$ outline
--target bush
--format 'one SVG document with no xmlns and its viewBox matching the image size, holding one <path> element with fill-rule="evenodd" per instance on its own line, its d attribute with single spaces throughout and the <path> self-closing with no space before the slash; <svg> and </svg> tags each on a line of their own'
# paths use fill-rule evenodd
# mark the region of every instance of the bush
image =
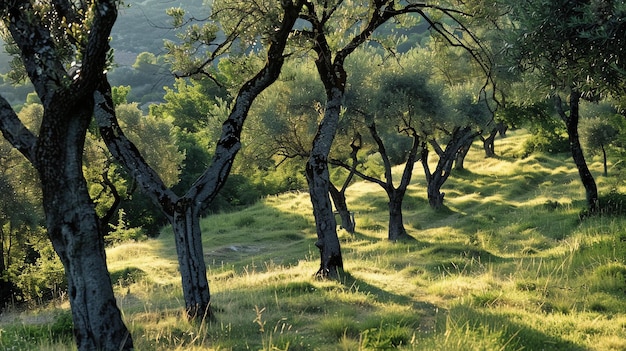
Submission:
<svg viewBox="0 0 626 351">
<path fill-rule="evenodd" d="M 39 302 L 48 301 L 58 296 L 63 292 L 67 290 L 67 282 L 62 263 L 54 251 L 51 245 L 48 245 L 39 250 L 40 256 L 33 265 L 27 265 L 17 278 L 16 284 L 25 302 Z"/>
<path fill-rule="evenodd" d="M 523 146 L 523 157 L 527 157 L 533 153 L 537 152 L 556 153 L 560 153 L 569 152 L 569 142 L 567 138 L 560 134 L 549 131 L 540 130 L 526 140 Z"/>
<path fill-rule="evenodd" d="M 126 219 L 126 214 L 124 210 L 120 208 L 118 216 L 118 223 L 114 225 L 115 224 L 110 224 L 111 231 L 105 237 L 105 245 L 110 246 L 117 244 L 128 241 L 138 241 L 142 240 L 146 238 L 146 236 L 141 228 L 137 227 L 130 227 L 129 229 Z"/>
</svg>

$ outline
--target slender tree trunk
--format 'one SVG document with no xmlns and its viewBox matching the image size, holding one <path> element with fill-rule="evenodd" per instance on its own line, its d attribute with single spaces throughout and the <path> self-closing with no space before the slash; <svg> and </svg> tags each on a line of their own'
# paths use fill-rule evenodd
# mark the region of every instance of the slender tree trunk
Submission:
<svg viewBox="0 0 626 351">
<path fill-rule="evenodd" d="M 191 201 L 178 201 L 173 217 L 169 217 L 173 230 L 174 234 L 185 303 L 186 315 L 191 320 L 213 319 L 214 317 L 210 304 L 211 297 L 208 282 L 201 235 L 199 208 L 193 206 Z"/>
<path fill-rule="evenodd" d="M 5 251 L 4 244 L 5 235 L 4 234 L 4 229 L 0 227 L 0 313 L 4 310 L 6 303 L 9 302 L 10 298 L 13 293 L 12 284 L 8 277 L 5 261 L 5 257 L 4 252 Z"/>
<path fill-rule="evenodd" d="M 606 151 L 604 145 L 605 144 L 601 144 L 601 148 L 603 155 L 603 174 L 606 178 L 608 176 L 607 157 Z"/>
<path fill-rule="evenodd" d="M 569 116 L 563 110 L 561 98 L 557 97 L 557 109 L 561 117 L 565 122 L 569 140 L 570 148 L 573 159 L 586 192 L 586 199 L 588 208 L 592 213 L 598 209 L 598 193 L 596 184 L 593 176 L 588 168 L 580 142 L 578 133 L 579 115 L 579 104 L 581 96 L 580 92 L 572 90 L 569 102 Z"/>
<path fill-rule="evenodd" d="M 339 215 L 341 220 L 341 228 L 345 229 L 348 233 L 353 234 L 355 233 L 355 224 L 353 221 L 352 216 L 347 206 L 346 198 L 345 193 L 336 188 L 331 182 L 329 188 L 330 193 L 332 200 Z"/>
</svg>

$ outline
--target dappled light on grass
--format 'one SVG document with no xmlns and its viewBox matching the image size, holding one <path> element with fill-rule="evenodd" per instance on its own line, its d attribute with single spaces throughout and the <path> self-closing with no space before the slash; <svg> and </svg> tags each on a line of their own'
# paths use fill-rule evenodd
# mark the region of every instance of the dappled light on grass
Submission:
<svg viewBox="0 0 626 351">
<path fill-rule="evenodd" d="M 171 231 L 166 228 L 160 237 L 136 243 L 126 243 L 108 250 L 109 266 L 119 304 L 135 338 L 137 350 L 367 350 L 380 349 L 461 351 L 472 350 L 622 350 L 626 348 L 626 219 L 613 214 L 579 219 L 585 198 L 567 155 L 536 155 L 520 160 L 517 149 L 526 134 L 522 130 L 495 142 L 501 157 L 485 159 L 478 145 L 467 155 L 466 171 L 453 173 L 442 190 L 447 192 L 445 207 L 437 212 L 428 207 L 422 175 L 416 173 L 405 204 L 405 226 L 415 241 L 393 243 L 386 240 L 387 220 L 386 196 L 376 184 L 356 183 L 347 190 L 349 208 L 356 212 L 356 234 L 338 231 L 346 268 L 337 280 L 317 280 L 314 275 L 320 263 L 310 202 L 306 193 L 298 192 L 269 197 L 242 211 L 209 215 L 202 223 L 204 250 L 216 319 L 195 326 L 182 319 L 184 307 Z M 600 193 L 610 190 L 616 182 L 600 178 Z M 39 343 L 45 349 L 56 342 L 45 339 Z"/>
</svg>

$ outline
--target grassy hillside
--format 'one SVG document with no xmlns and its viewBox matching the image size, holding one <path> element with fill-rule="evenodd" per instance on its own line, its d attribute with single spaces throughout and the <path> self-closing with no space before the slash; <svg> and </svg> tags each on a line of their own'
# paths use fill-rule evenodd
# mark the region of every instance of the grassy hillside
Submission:
<svg viewBox="0 0 626 351">
<path fill-rule="evenodd" d="M 171 232 L 166 229 L 158 239 L 121 245 L 107 251 L 119 303 L 139 350 L 432 350 L 626 350 L 626 219 L 607 216 L 580 221 L 578 215 L 584 203 L 583 190 L 572 162 L 566 155 L 536 155 L 523 159 L 516 157 L 527 134 L 519 130 L 496 142 L 498 158 L 486 159 L 477 144 L 466 159 L 466 171 L 454 173 L 444 187 L 447 207 L 437 213 L 428 207 L 422 171 L 416 167 L 415 178 L 405 201 L 405 224 L 416 242 L 394 243 L 386 241 L 386 199 L 382 190 L 371 183 L 357 183 L 348 190 L 349 204 L 356 213 L 357 233 L 354 237 L 340 230 L 346 273 L 339 281 L 317 281 L 313 276 L 319 266 L 310 202 L 306 193 L 292 193 L 270 198 L 240 212 L 211 216 L 203 221 L 205 252 L 217 320 L 197 326 L 184 323 L 182 294 L 177 274 L 176 255 Z M 17 349 L 73 349 L 67 338 L 67 302 L 60 302 L 55 306 L 37 311 L 3 317 L 0 348 L 13 345 Z M 616 185 L 616 179 L 598 177 L 598 186 L 604 194 Z M 591 168 L 599 176 L 602 164 L 589 159 Z"/>
</svg>

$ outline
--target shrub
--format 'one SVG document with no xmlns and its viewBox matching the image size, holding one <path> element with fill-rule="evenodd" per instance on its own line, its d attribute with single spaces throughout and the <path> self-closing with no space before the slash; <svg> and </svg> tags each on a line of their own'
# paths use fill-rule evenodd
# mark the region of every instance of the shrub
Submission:
<svg viewBox="0 0 626 351">
<path fill-rule="evenodd" d="M 523 148 L 523 157 L 527 157 L 533 153 L 537 152 L 541 152 L 552 153 L 550 154 L 569 152 L 569 142 L 567 138 L 560 134 L 542 130 L 540 130 L 525 141 Z"/>
</svg>

